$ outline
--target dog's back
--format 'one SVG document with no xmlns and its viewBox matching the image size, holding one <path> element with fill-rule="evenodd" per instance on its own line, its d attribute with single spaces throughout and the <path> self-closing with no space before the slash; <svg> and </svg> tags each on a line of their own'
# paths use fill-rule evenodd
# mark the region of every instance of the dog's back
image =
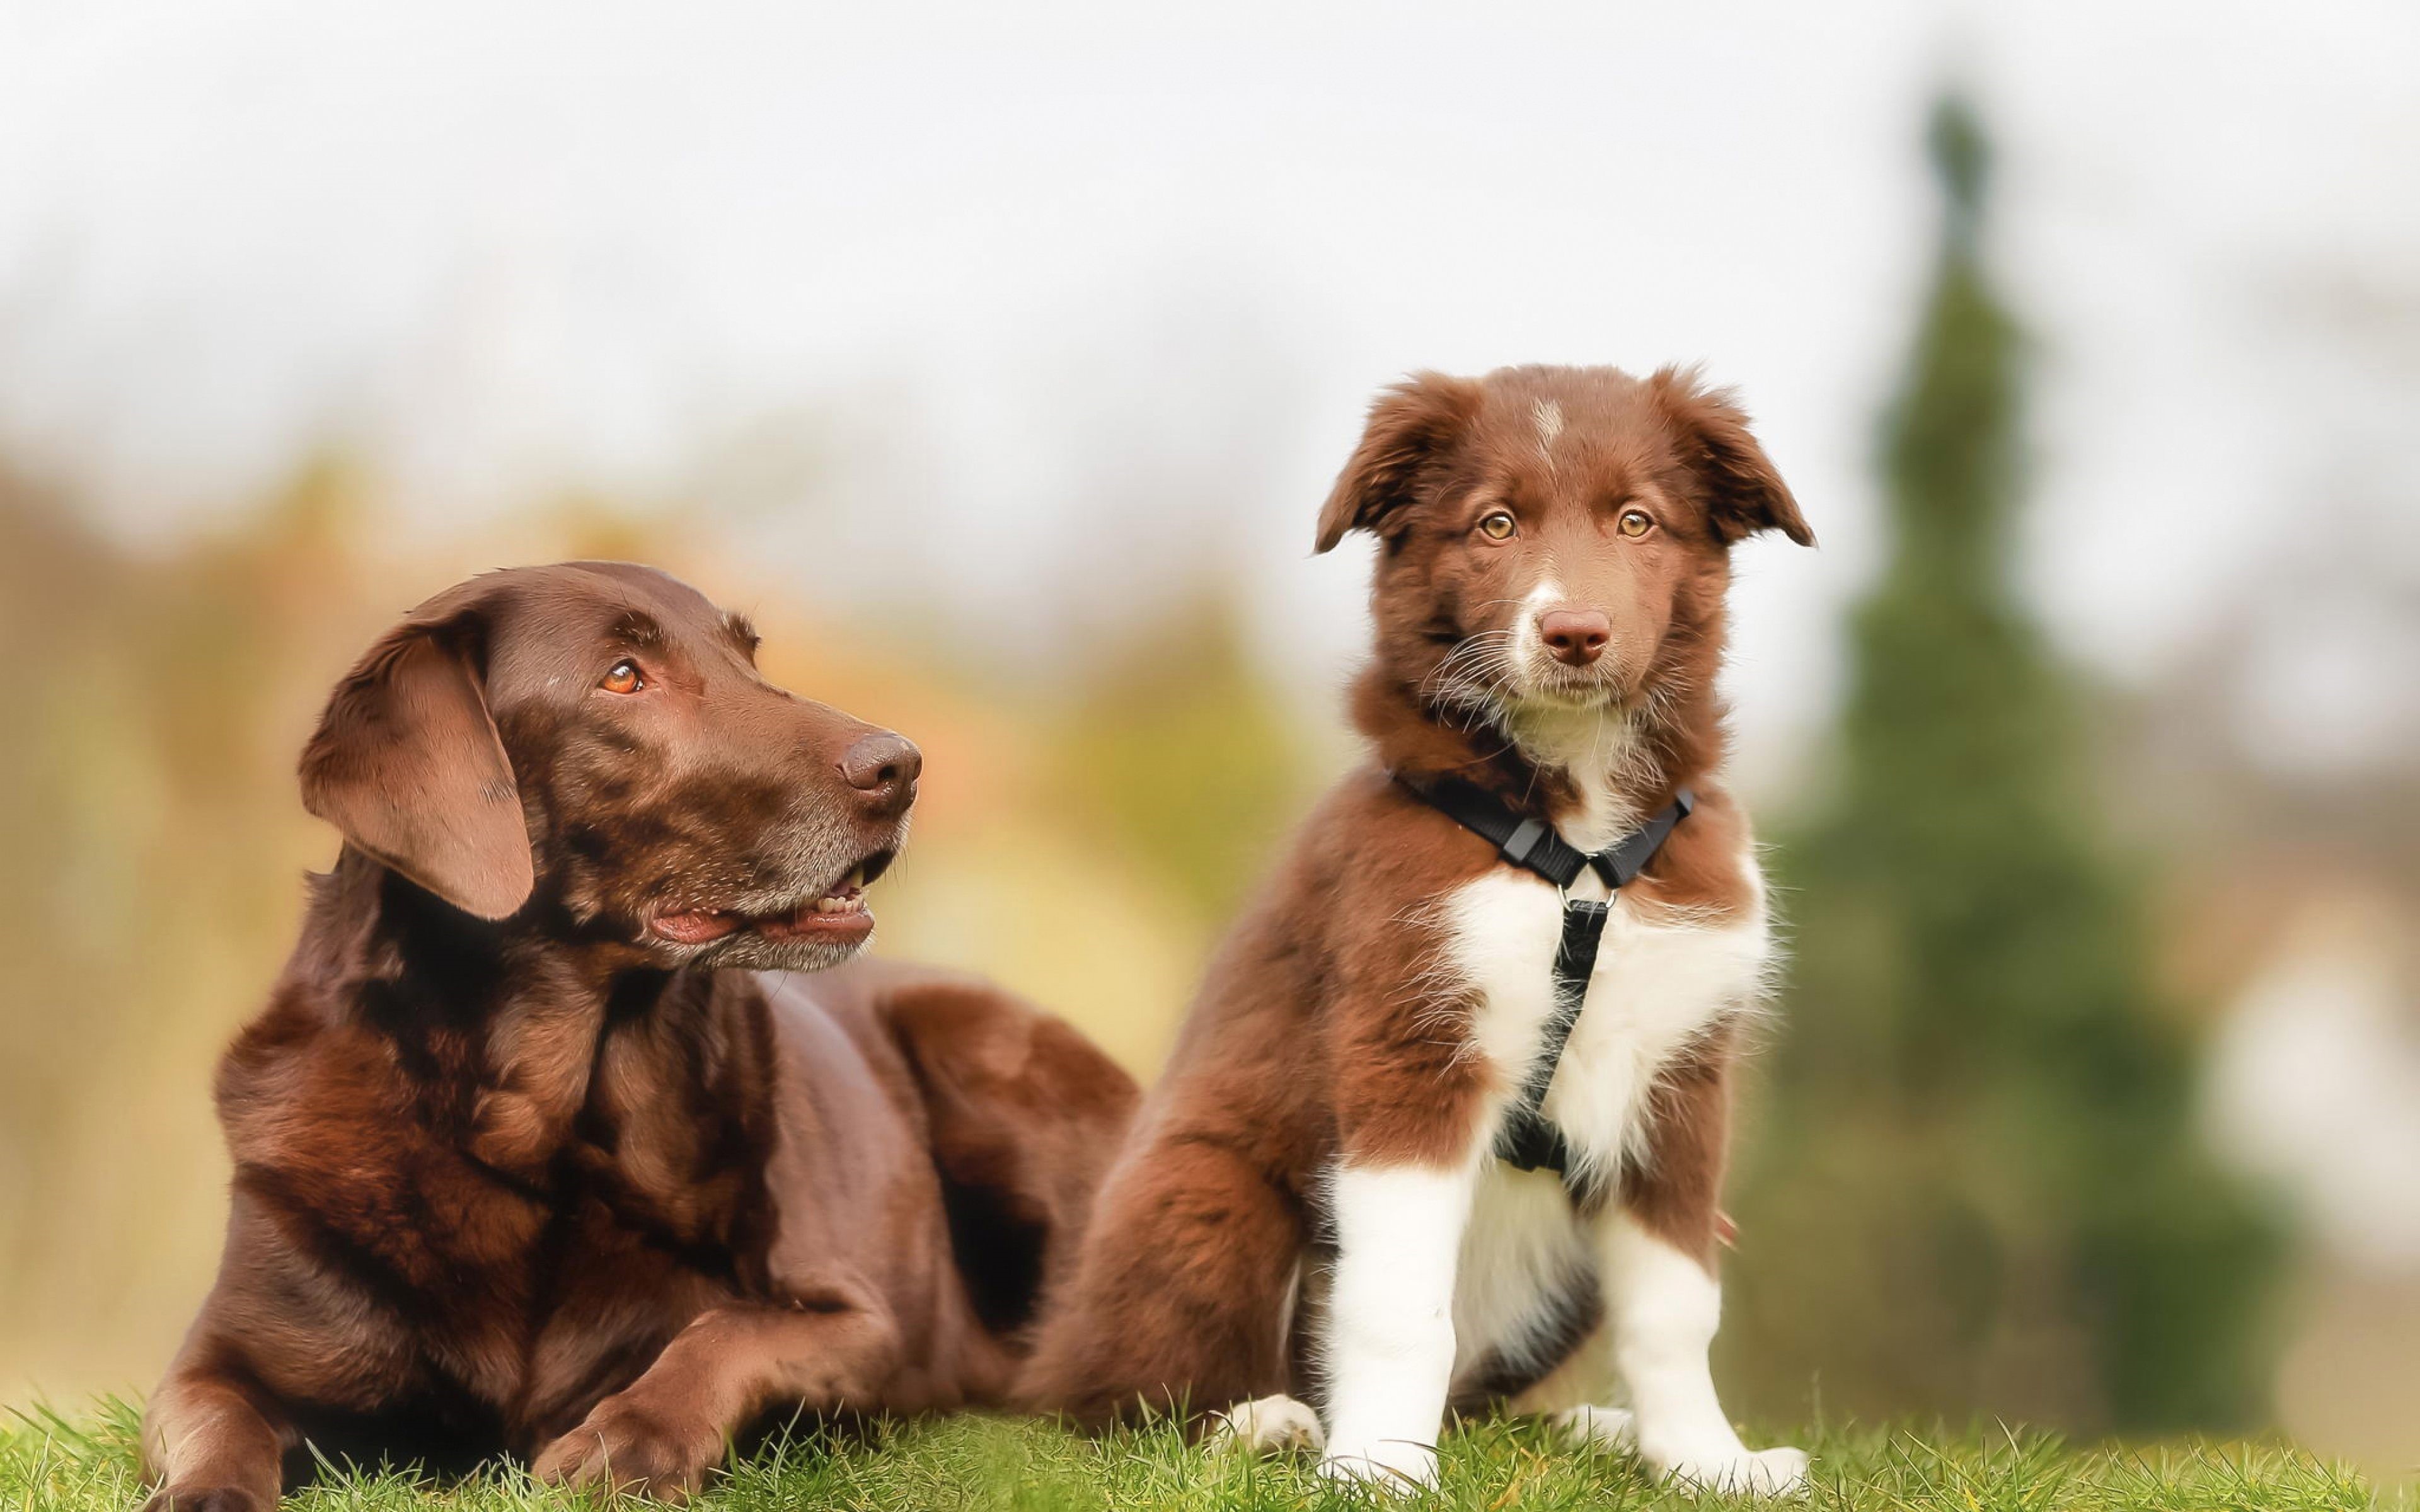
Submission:
<svg viewBox="0 0 2420 1512">
<path fill-rule="evenodd" d="M 932 1398 L 919 1401 L 904 1383 L 892 1393 L 896 1412 L 1001 1399 L 1040 1304 L 1046 1277 L 1073 1264 L 1095 1190 L 1121 1145 L 1140 1095 L 1130 1077 L 1067 1025 L 972 977 L 888 961 L 862 961 L 813 976 L 767 979 L 783 1107 L 768 1182 L 789 1204 L 814 1203 L 821 1211 L 784 1224 L 772 1264 L 812 1272 L 839 1255 L 903 1293 L 929 1292 L 936 1339 L 953 1341 L 957 1362 L 936 1361 Z"/>
</svg>

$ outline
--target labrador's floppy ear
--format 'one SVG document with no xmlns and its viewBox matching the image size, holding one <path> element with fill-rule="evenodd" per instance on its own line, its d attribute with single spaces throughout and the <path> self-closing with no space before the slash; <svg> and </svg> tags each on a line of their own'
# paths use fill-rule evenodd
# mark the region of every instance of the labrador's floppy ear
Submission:
<svg viewBox="0 0 2420 1512">
<path fill-rule="evenodd" d="M 1696 370 L 1667 366 L 1648 379 L 1649 394 L 1673 428 L 1685 460 L 1706 483 L 1712 525 L 1727 545 L 1762 530 L 1778 530 L 1797 545 L 1813 546 L 1816 538 L 1773 463 L 1750 431 L 1748 418 L 1729 390 L 1705 388 Z"/>
<path fill-rule="evenodd" d="M 531 849 L 515 777 L 486 700 L 484 683 L 485 617 L 449 594 L 423 608 L 375 644 L 335 688 L 299 764 L 304 808 L 337 827 L 349 842 L 447 902 L 482 918 L 502 919 L 520 908 L 535 886 Z"/>
<path fill-rule="evenodd" d="M 1425 371 L 1386 389 L 1373 404 L 1360 442 L 1339 476 L 1319 517 L 1314 552 L 1327 552 L 1352 529 L 1379 530 L 1387 517 L 1411 501 L 1423 470 L 1462 430 L 1477 411 L 1481 393 L 1475 382 Z"/>
</svg>

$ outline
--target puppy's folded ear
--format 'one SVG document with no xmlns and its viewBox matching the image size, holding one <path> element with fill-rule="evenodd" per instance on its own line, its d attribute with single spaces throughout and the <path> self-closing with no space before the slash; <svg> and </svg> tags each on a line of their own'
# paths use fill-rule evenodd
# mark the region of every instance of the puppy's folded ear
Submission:
<svg viewBox="0 0 2420 1512">
<path fill-rule="evenodd" d="M 456 906 L 483 918 L 501 919 L 519 910 L 535 886 L 531 849 L 514 773 L 486 700 L 484 682 L 485 619 L 476 609 L 431 605 L 380 639 L 335 688 L 299 764 L 304 808 L 337 827 L 350 843 Z"/>
<path fill-rule="evenodd" d="M 1351 529 L 1382 530 L 1387 517 L 1410 502 L 1424 471 L 1465 428 L 1478 409 L 1481 392 L 1474 382 L 1426 371 L 1385 390 L 1372 406 L 1361 440 L 1337 480 L 1319 517 L 1315 552 L 1332 549 Z"/>
<path fill-rule="evenodd" d="M 1713 526 L 1727 545 L 1763 530 L 1777 530 L 1801 546 L 1813 546 L 1816 539 L 1779 473 L 1748 428 L 1748 418 L 1727 390 L 1705 388 L 1696 371 L 1667 366 L 1648 379 L 1648 393 L 1671 427 L 1685 460 L 1705 483 Z"/>
</svg>

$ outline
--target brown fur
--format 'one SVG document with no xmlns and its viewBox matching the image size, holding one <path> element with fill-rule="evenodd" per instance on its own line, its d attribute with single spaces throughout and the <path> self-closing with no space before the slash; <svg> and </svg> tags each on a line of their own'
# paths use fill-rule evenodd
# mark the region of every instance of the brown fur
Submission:
<svg viewBox="0 0 2420 1512">
<path fill-rule="evenodd" d="M 1746 903 L 1745 820 L 1718 780 L 1722 714 L 1713 691 L 1723 645 L 1730 546 L 1761 529 L 1812 543 L 1792 499 L 1728 398 L 1670 369 L 1640 381 L 1609 369 L 1519 368 L 1471 380 L 1425 374 L 1383 394 L 1319 519 L 1320 550 L 1358 528 L 1380 537 L 1372 603 L 1377 643 L 1351 700 L 1372 758 L 1329 794 L 1216 957 L 1170 1063 L 1107 1182 L 1077 1270 L 1054 1297 L 1020 1389 L 1030 1405 L 1095 1422 L 1143 1408 L 1206 1411 L 1273 1393 L 1309 1396 L 1290 1300 L 1318 1236 L 1318 1182 L 1333 1165 L 1446 1164 L 1470 1149 L 1501 1072 L 1467 1049 L 1468 992 L 1435 970 L 1445 949 L 1437 902 L 1499 862 L 1491 846 L 1409 795 L 1404 785 L 1450 776 L 1480 784 L 1518 809 L 1561 824 L 1607 800 L 1635 823 L 1690 785 L 1701 801 L 1627 896 L 1637 904 L 1723 915 Z M 1528 591 L 1549 577 L 1608 623 L 1603 656 L 1546 675 L 1551 692 L 1623 711 L 1640 751 L 1607 795 L 1590 795 L 1507 699 L 1510 671 L 1487 653 L 1514 628 Z M 1623 1172 L 1616 1200 L 1712 1266 L 1734 1039 L 1725 1032 L 1698 1046 L 1666 1080 L 1645 1166 Z M 1518 531 L 1498 542 L 1477 529 L 1497 509 L 1512 513 Z M 1626 510 L 1645 510 L 1652 528 L 1635 540 L 1614 528 Z M 1553 1365 L 1498 1383 L 1508 1396 Z"/>
<path fill-rule="evenodd" d="M 859 924 L 787 928 L 799 905 L 880 864 L 902 841 L 916 760 L 906 742 L 765 684 L 752 668 L 753 633 L 661 573 L 616 564 L 577 563 L 493 574 L 437 596 L 374 649 L 338 687 L 302 761 L 306 802 L 347 833 L 269 1005 L 225 1055 L 216 1094 L 235 1169 L 221 1273 L 146 1417 L 145 1456 L 158 1507 L 264 1512 L 317 1453 L 456 1467 L 498 1452 L 532 1458 L 538 1474 L 686 1493 L 768 1412 L 917 1412 L 1001 1397 L 1046 1273 L 1069 1247 L 1136 1096 L 1131 1081 L 1066 1026 L 982 984 L 897 965 L 853 964 L 813 977 L 757 976 L 744 965 L 811 970 L 852 953 Z M 770 918 L 697 944 L 666 937 L 659 921 L 691 910 Z M 628 657 L 646 680 L 629 698 L 599 687 L 600 674 Z"/>
</svg>

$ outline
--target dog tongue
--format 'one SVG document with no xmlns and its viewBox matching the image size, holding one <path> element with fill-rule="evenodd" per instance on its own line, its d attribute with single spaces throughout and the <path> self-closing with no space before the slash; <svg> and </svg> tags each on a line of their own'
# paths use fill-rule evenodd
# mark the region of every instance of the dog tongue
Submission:
<svg viewBox="0 0 2420 1512">
<path fill-rule="evenodd" d="M 690 944 L 706 943 L 733 932 L 738 927 L 738 920 L 730 915 L 711 912 L 690 912 L 659 916 L 652 923 L 655 932 L 678 943 Z"/>
</svg>

